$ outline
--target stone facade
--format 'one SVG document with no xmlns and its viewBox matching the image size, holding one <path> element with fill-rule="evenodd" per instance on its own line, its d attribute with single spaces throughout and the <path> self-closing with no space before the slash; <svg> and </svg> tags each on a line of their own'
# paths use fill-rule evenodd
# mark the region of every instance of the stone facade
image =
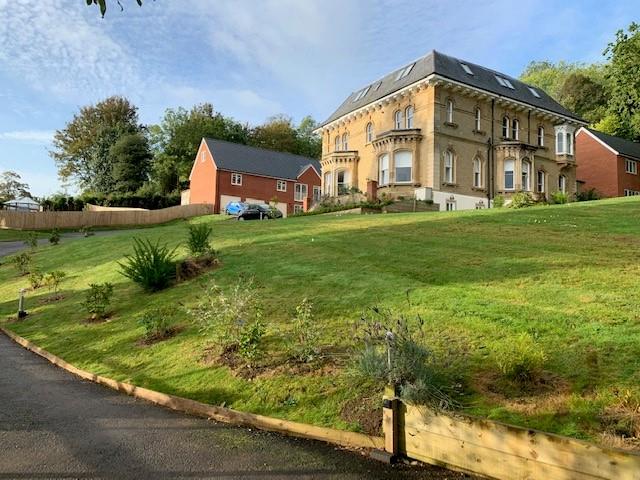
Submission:
<svg viewBox="0 0 640 480">
<path fill-rule="evenodd" d="M 414 196 L 433 199 L 443 209 L 485 208 L 495 196 L 502 195 L 507 201 L 517 191 L 527 191 L 536 197 L 545 198 L 562 189 L 571 196 L 576 193 L 576 166 L 573 147 L 574 132 L 580 124 L 575 120 L 494 94 L 438 78 L 427 78 L 373 102 L 325 125 L 320 129 L 323 141 L 322 172 L 323 194 L 334 196 L 352 187 L 363 192 L 372 192 L 371 185 L 375 181 L 377 195 Z M 563 141 L 556 147 L 557 134 Z"/>
</svg>

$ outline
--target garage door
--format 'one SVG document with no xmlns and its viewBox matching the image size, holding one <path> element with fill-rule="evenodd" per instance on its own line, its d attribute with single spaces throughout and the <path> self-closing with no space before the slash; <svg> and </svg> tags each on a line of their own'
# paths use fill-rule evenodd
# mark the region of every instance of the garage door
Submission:
<svg viewBox="0 0 640 480">
<path fill-rule="evenodd" d="M 286 219 L 287 215 L 287 203 L 276 203 L 276 208 L 282 212 L 284 218 L 285 217 Z"/>
<path fill-rule="evenodd" d="M 224 195 L 220 195 L 220 213 L 224 213 L 224 210 L 229 202 L 237 202 L 241 201 L 241 197 L 235 196 Z"/>
<path fill-rule="evenodd" d="M 247 203 L 257 204 L 261 205 L 264 204 L 268 204 L 268 202 L 265 202 L 265 201 L 253 198 L 246 198 L 245 201 Z"/>
</svg>

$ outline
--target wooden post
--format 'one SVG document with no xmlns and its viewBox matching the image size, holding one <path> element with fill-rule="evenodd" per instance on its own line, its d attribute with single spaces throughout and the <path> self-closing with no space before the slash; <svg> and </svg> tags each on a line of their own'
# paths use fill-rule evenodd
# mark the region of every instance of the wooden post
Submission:
<svg viewBox="0 0 640 480">
<path fill-rule="evenodd" d="M 385 451 L 390 454 L 393 460 L 398 454 L 398 442 L 399 438 L 398 421 L 399 400 L 397 399 L 395 387 L 389 386 L 385 388 L 383 400 L 383 430 L 385 442 Z"/>
</svg>

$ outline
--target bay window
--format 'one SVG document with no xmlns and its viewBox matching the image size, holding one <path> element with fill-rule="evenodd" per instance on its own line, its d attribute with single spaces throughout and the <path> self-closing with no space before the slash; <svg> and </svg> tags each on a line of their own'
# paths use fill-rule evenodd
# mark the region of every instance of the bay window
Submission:
<svg viewBox="0 0 640 480">
<path fill-rule="evenodd" d="M 522 171 L 522 190 L 526 191 L 530 191 L 530 181 L 531 163 L 527 160 L 523 160 L 522 163 L 521 167 Z"/>
<path fill-rule="evenodd" d="M 389 155 L 385 153 L 379 157 L 379 170 L 378 181 L 379 185 L 387 185 L 389 182 Z"/>
<path fill-rule="evenodd" d="M 395 173 L 395 182 L 411 182 L 412 178 L 412 153 L 409 151 L 398 151 L 394 153 Z"/>
<path fill-rule="evenodd" d="M 514 190 L 514 176 L 515 160 L 511 159 L 504 161 L 504 186 L 505 190 Z"/>
</svg>

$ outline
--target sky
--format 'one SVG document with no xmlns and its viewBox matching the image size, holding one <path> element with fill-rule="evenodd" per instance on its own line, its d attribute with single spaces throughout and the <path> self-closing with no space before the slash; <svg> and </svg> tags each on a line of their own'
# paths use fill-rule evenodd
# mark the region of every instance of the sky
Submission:
<svg viewBox="0 0 640 480">
<path fill-rule="evenodd" d="M 83 0 L 0 0 L 0 172 L 13 169 L 29 184 L 34 195 L 42 196 L 64 191 L 75 193 L 75 187 L 60 184 L 55 164 L 48 154 L 54 132 L 63 127 L 83 105 L 92 104 L 111 95 L 125 95 L 138 107 L 141 121 L 146 124 L 159 123 L 166 109 L 211 102 L 215 109 L 244 123 L 257 124 L 276 114 L 290 115 L 296 122 L 309 115 L 323 121 L 350 93 L 434 49 L 517 77 L 531 60 L 602 62 L 602 52 L 618 30 L 639 19 L 638 0 L 584 0 L 580 1 L 514 0 L 440 0 L 144 0 L 142 8 L 133 0 L 121 0 L 124 11 L 112 0 L 104 20 L 96 7 L 88 7 Z"/>
</svg>

